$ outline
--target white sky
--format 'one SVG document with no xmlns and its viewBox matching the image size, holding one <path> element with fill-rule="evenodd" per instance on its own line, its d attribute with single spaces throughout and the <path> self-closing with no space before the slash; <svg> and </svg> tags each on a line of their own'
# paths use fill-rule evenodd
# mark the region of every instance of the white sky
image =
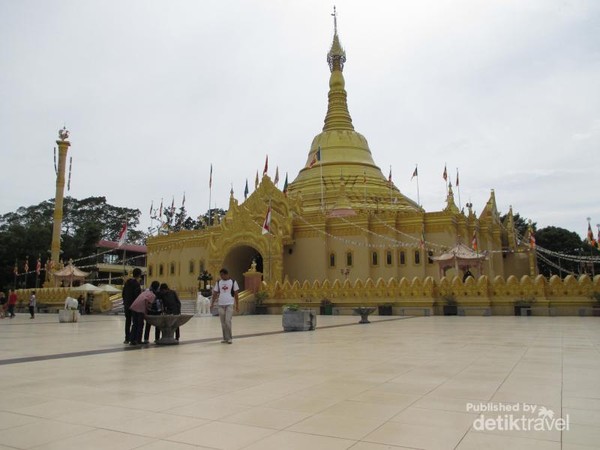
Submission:
<svg viewBox="0 0 600 450">
<path fill-rule="evenodd" d="M 271 178 L 278 165 L 282 184 L 287 170 L 291 182 L 306 163 L 311 139 L 320 132 L 326 112 L 329 71 L 326 60 L 333 33 L 332 4 L 321 0 L 128 0 L 48 0 L 0 0 L 0 135 L 1 141 L 0 214 L 54 197 L 53 149 L 58 131 L 65 123 L 71 134 L 73 165 L 70 195 L 79 198 L 104 195 L 110 204 L 141 209 L 143 226 L 148 227 L 150 202 L 180 205 L 184 191 L 188 212 L 194 217 L 208 210 L 209 163 L 214 165 L 212 203 L 227 209 L 231 183 L 240 202 L 247 178 L 252 192 L 257 169 L 261 172 L 268 153 Z M 510 207 L 541 226 L 556 225 L 585 235 L 588 217 L 600 224 L 598 167 L 600 136 L 600 1 L 591 0 L 337 0 L 338 30 L 348 58 L 344 70 L 350 112 L 356 129 L 368 139 L 374 159 L 386 176 L 391 164 L 394 182 L 405 195 L 417 200 L 416 180 L 410 181 L 416 163 L 419 168 L 420 201 L 428 212 L 445 207 L 445 186 L 442 175 L 445 162 L 453 182 L 459 167 L 461 204 L 471 201 L 479 214 L 493 187 L 501 214 Z"/>
</svg>

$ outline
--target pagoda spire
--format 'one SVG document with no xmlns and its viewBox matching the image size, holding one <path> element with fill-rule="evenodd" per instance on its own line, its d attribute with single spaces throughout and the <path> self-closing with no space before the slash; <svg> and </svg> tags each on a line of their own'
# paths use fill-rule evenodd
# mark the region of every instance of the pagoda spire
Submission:
<svg viewBox="0 0 600 450">
<path fill-rule="evenodd" d="M 343 75 L 343 68 L 346 61 L 346 55 L 339 38 L 337 31 L 337 13 L 334 5 L 334 11 L 332 15 L 334 19 L 334 34 L 332 44 L 327 56 L 327 60 L 331 73 L 329 84 L 330 88 L 328 95 L 328 108 L 323 131 L 334 130 L 345 130 L 354 131 L 351 117 L 348 110 L 347 101 L 347 94 L 345 90 L 345 81 Z"/>
</svg>

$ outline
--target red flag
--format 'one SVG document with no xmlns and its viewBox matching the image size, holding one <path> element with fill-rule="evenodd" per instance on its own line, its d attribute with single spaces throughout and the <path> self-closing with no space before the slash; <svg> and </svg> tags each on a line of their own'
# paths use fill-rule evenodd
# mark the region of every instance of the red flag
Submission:
<svg viewBox="0 0 600 450">
<path fill-rule="evenodd" d="M 266 157 L 265 165 L 263 171 L 263 176 L 267 174 L 268 170 L 268 154 Z"/>
<path fill-rule="evenodd" d="M 447 168 L 445 164 L 443 175 L 443 178 L 446 182 L 448 178 L 447 172 Z"/>
<path fill-rule="evenodd" d="M 593 232 L 591 228 L 591 224 L 588 220 L 588 224 L 587 239 L 589 244 L 592 245 L 593 245 L 594 241 L 594 237 Z"/>
<path fill-rule="evenodd" d="M 267 234 L 270 232 L 271 212 L 271 208 L 269 205 L 265 219 L 262 226 L 262 234 Z"/>
<path fill-rule="evenodd" d="M 127 236 L 127 222 L 125 222 L 119 234 L 118 241 L 118 247 L 121 247 L 125 243 Z"/>
<path fill-rule="evenodd" d="M 478 249 L 478 244 L 476 231 L 474 231 L 472 239 L 472 246 L 473 250 L 477 251 Z"/>
</svg>

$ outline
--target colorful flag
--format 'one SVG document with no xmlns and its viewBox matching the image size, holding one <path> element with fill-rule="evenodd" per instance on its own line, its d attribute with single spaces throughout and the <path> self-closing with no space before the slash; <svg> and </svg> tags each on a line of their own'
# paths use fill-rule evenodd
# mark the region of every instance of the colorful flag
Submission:
<svg viewBox="0 0 600 450">
<path fill-rule="evenodd" d="M 118 237 L 118 247 L 120 247 L 124 245 L 127 237 L 127 222 L 124 222 L 124 223 Z"/>
<path fill-rule="evenodd" d="M 594 241 L 594 237 L 593 232 L 591 228 L 591 224 L 588 220 L 588 224 L 587 239 L 589 244 L 592 245 L 593 245 Z"/>
<path fill-rule="evenodd" d="M 455 186 L 458 187 L 459 185 L 459 173 L 457 168 L 456 181 L 456 182 Z"/>
<path fill-rule="evenodd" d="M 445 164 L 443 175 L 443 178 L 446 182 L 448 178 L 447 172 L 447 168 Z"/>
<path fill-rule="evenodd" d="M 268 154 L 266 157 L 265 165 L 263 171 L 263 176 L 267 174 L 268 170 Z"/>
<path fill-rule="evenodd" d="M 287 197 L 288 185 L 288 175 L 286 171 L 286 175 L 283 188 L 283 192 Z M 600 231 L 599 232 L 600 234 Z"/>
<path fill-rule="evenodd" d="M 210 168 L 209 185 L 209 189 L 212 188 L 212 181 L 213 169 L 212 164 L 211 162 Z"/>
<path fill-rule="evenodd" d="M 256 173 L 255 184 L 255 190 L 258 189 L 259 184 L 259 180 L 258 169 Z"/>
<path fill-rule="evenodd" d="M 246 200 L 249 192 L 248 181 L 247 179 L 246 179 L 245 187 L 244 192 L 244 197 Z"/>
<path fill-rule="evenodd" d="M 472 246 L 473 250 L 477 251 L 478 249 L 478 247 L 477 234 L 476 229 L 473 234 L 472 241 Z"/>
<path fill-rule="evenodd" d="M 317 150 L 313 156 L 313 158 L 310 163 L 308 168 L 312 168 L 317 162 L 321 161 L 321 147 L 319 146 Z"/>
<path fill-rule="evenodd" d="M 274 184 L 277 185 L 279 181 L 279 176 L 278 167 L 277 165 L 276 170 L 274 181 Z"/>
<path fill-rule="evenodd" d="M 42 258 L 38 257 L 36 265 L 36 273 L 39 277 L 41 270 L 41 259 Z"/>
<path fill-rule="evenodd" d="M 414 177 L 418 177 L 418 169 L 416 166 L 413 172 L 411 178 L 411 182 Z"/>
<path fill-rule="evenodd" d="M 271 208 L 269 205 L 265 219 L 262 226 L 262 234 L 267 234 L 270 232 L 271 212 Z"/>
</svg>

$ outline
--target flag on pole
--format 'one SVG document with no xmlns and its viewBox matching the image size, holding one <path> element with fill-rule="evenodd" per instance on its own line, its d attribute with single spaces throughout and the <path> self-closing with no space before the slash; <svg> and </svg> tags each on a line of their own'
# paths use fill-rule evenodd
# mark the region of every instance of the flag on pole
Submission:
<svg viewBox="0 0 600 450">
<path fill-rule="evenodd" d="M 268 154 L 266 157 L 265 165 L 263 171 L 263 176 L 267 174 L 268 170 Z"/>
<path fill-rule="evenodd" d="M 477 234 L 476 229 L 473 234 L 472 241 L 472 246 L 473 250 L 477 251 L 478 249 L 478 247 Z"/>
<path fill-rule="evenodd" d="M 248 179 L 246 179 L 245 187 L 244 192 L 244 197 L 246 200 L 249 192 L 248 182 Z"/>
<path fill-rule="evenodd" d="M 118 246 L 119 248 L 123 246 L 125 243 L 127 236 L 127 222 L 124 222 L 124 223 L 118 237 Z"/>
<path fill-rule="evenodd" d="M 161 198 L 161 202 L 159 210 L 159 218 L 162 217 L 163 211 L 163 201 Z"/>
<path fill-rule="evenodd" d="M 150 214 L 149 212 L 150 216 L 152 216 L 153 208 L 153 201 L 151 201 Z"/>
<path fill-rule="evenodd" d="M 27 257 L 24 263 L 24 273 L 28 273 L 29 271 L 28 256 Z"/>
<path fill-rule="evenodd" d="M 276 171 L 274 179 L 274 184 L 277 185 L 279 181 L 279 177 L 278 166 L 276 167 Z"/>
<path fill-rule="evenodd" d="M 170 209 L 171 215 L 173 215 L 175 210 L 174 199 L 174 195 L 172 198 L 172 204 Z"/>
<path fill-rule="evenodd" d="M 445 164 L 443 175 L 443 178 L 446 182 L 448 178 L 447 172 L 447 168 Z"/>
<path fill-rule="evenodd" d="M 591 228 L 591 224 L 589 220 L 588 219 L 588 224 L 587 239 L 589 244 L 592 245 L 594 244 L 594 237 L 593 232 Z"/>
<path fill-rule="evenodd" d="M 259 184 L 259 180 L 258 169 L 256 173 L 255 184 L 255 190 L 258 189 Z"/>
<path fill-rule="evenodd" d="M 456 181 L 456 182 L 455 186 L 458 187 L 459 187 L 459 172 L 457 168 Z"/>
<path fill-rule="evenodd" d="M 308 168 L 312 168 L 317 162 L 321 161 L 321 148 L 320 145 L 315 153 L 314 152 L 313 158 L 310 163 Z"/>
<path fill-rule="evenodd" d="M 269 206 L 267 212 L 265 219 L 262 226 L 262 234 L 267 234 L 270 232 L 271 212 L 271 206 Z"/>
<path fill-rule="evenodd" d="M 38 257 L 36 265 L 36 273 L 39 277 L 41 270 L 41 259 L 42 258 Z"/>
<path fill-rule="evenodd" d="M 288 175 L 286 171 L 286 175 L 283 188 L 283 192 L 287 197 L 288 185 Z M 600 231 L 599 232 L 600 234 Z"/>
<path fill-rule="evenodd" d="M 212 183 L 213 167 L 211 162 L 210 168 L 209 183 L 209 189 L 212 188 Z"/>
<path fill-rule="evenodd" d="M 418 177 L 418 167 L 415 167 L 415 168 L 413 172 L 411 178 L 411 182 L 414 177 Z"/>
<path fill-rule="evenodd" d="M 535 249 L 536 245 L 536 241 L 535 236 L 533 230 L 530 230 L 529 237 L 529 241 L 530 249 Z"/>
<path fill-rule="evenodd" d="M 388 181 L 391 185 L 392 181 L 392 168 L 390 164 L 389 176 L 388 177 Z"/>
<path fill-rule="evenodd" d="M 182 209 L 184 208 L 185 202 L 185 191 L 183 194 L 182 205 Z"/>
</svg>

